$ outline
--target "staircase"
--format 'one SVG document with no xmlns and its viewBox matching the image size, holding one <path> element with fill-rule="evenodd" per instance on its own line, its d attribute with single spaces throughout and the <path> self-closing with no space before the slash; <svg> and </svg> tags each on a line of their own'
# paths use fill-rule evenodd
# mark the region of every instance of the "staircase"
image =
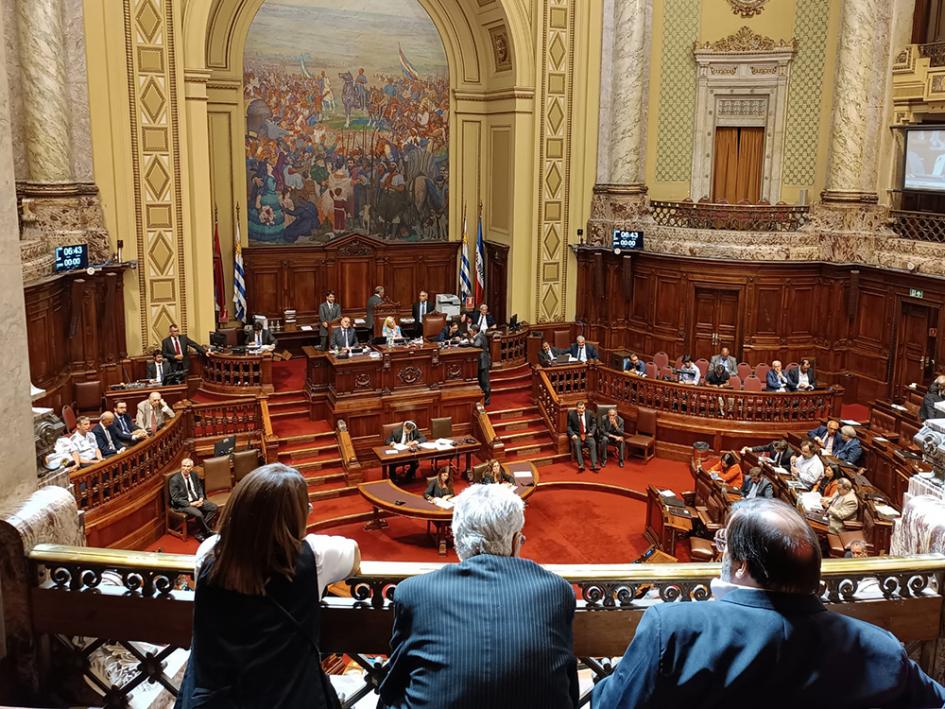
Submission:
<svg viewBox="0 0 945 709">
<path fill-rule="evenodd" d="M 497 435 L 501 437 L 505 445 L 504 458 L 508 461 L 529 461 L 537 466 L 563 461 L 569 458 L 569 453 L 558 453 L 556 446 L 539 412 L 538 407 L 531 402 L 531 369 L 527 364 L 513 369 L 491 373 L 492 403 L 487 408 L 490 420 Z"/>
<path fill-rule="evenodd" d="M 282 418 L 301 417 L 307 417 L 309 412 L 309 405 L 306 399 L 304 390 L 288 390 L 275 392 L 268 397 L 268 404 L 270 419 L 274 425 Z"/>
</svg>

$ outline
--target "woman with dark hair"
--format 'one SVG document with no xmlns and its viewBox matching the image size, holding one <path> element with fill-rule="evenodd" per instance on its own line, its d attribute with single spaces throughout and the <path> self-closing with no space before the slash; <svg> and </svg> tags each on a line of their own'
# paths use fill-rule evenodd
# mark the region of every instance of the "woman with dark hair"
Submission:
<svg viewBox="0 0 945 709">
<path fill-rule="evenodd" d="M 447 465 L 438 470 L 436 477 L 430 481 L 423 496 L 429 501 L 431 501 L 435 498 L 449 499 L 455 496 L 452 479 L 451 468 Z"/>
<path fill-rule="evenodd" d="M 728 451 L 722 454 L 720 461 L 710 468 L 707 472 L 714 478 L 722 482 L 731 487 L 741 489 L 744 482 L 743 472 L 739 463 L 738 457 L 734 451 Z"/>
<path fill-rule="evenodd" d="M 318 648 L 320 601 L 325 586 L 359 572 L 360 554 L 357 544 L 348 538 L 305 534 L 309 507 L 307 484 L 298 471 L 281 464 L 270 464 L 254 470 L 236 486 L 223 512 L 219 533 L 204 541 L 197 553 L 193 635 L 190 658 L 176 706 L 181 707 L 338 707 L 338 698 L 321 668 Z"/>
<path fill-rule="evenodd" d="M 503 468 L 497 459 L 490 460 L 481 480 L 482 484 L 506 483 L 513 484 L 515 479 Z"/>
<path fill-rule="evenodd" d="M 831 465 L 824 466 L 824 474 L 815 490 L 820 493 L 822 498 L 831 498 L 836 491 L 838 484 L 838 480 L 836 477 L 835 467 Z"/>
</svg>

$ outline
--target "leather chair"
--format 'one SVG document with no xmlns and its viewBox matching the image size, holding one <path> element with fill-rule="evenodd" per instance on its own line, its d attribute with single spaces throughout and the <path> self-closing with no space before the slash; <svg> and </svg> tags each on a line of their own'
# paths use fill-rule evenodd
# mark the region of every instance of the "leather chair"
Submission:
<svg viewBox="0 0 945 709">
<path fill-rule="evenodd" d="M 743 388 L 743 384 L 741 379 L 736 375 L 730 375 L 728 382 L 728 386 L 732 389 L 738 391 Z"/>
<path fill-rule="evenodd" d="M 701 358 L 697 360 L 696 359 L 695 363 L 700 372 L 700 381 L 704 381 L 704 380 L 707 375 L 709 366 L 709 362 L 706 358 Z"/>
<path fill-rule="evenodd" d="M 554 330 L 550 339 L 552 347 L 560 351 L 569 352 L 572 343 L 570 329 L 562 330 Z"/>
<path fill-rule="evenodd" d="M 628 448 L 628 456 L 632 454 L 634 449 L 640 449 L 645 463 L 655 456 L 655 438 L 657 427 L 657 415 L 654 409 L 639 408 L 637 412 L 636 433 L 625 437 Z"/>
<path fill-rule="evenodd" d="M 646 376 L 652 379 L 658 378 L 658 369 L 655 362 L 647 362 L 645 366 L 646 366 Z"/>
<path fill-rule="evenodd" d="M 258 449 L 252 448 L 246 450 L 234 452 L 232 456 L 233 460 L 233 472 L 235 483 L 239 483 L 247 475 L 261 465 L 260 454 Z"/>
<path fill-rule="evenodd" d="M 78 382 L 74 383 L 75 403 L 76 411 L 81 415 L 88 413 L 100 414 L 102 410 L 103 389 L 101 380 Z"/>
<path fill-rule="evenodd" d="M 71 434 L 75 430 L 77 422 L 77 418 L 72 406 L 67 404 L 62 407 L 61 416 L 66 429 L 67 434 Z"/>
<path fill-rule="evenodd" d="M 207 499 L 222 508 L 226 505 L 233 486 L 233 480 L 231 470 L 231 462 L 230 455 L 207 458 L 203 462 L 203 470 L 204 488 Z"/>
<path fill-rule="evenodd" d="M 669 365 L 669 357 L 667 353 L 661 351 L 654 354 L 653 360 L 658 370 L 662 370 Z"/>
<path fill-rule="evenodd" d="M 764 390 L 765 386 L 761 379 L 754 375 L 746 377 L 743 381 L 743 388 L 745 391 L 760 392 Z"/>
<path fill-rule="evenodd" d="M 390 437 L 398 428 L 402 427 L 404 422 L 400 421 L 395 423 L 383 424 L 382 429 L 382 433 L 383 443 L 386 444 L 390 438 Z"/>
<path fill-rule="evenodd" d="M 737 373 L 740 379 L 743 381 L 749 376 L 753 375 L 753 369 L 751 365 L 745 362 L 737 363 Z"/>
<path fill-rule="evenodd" d="M 693 562 L 711 562 L 715 560 L 717 553 L 714 545 L 712 541 L 698 537 L 689 537 L 690 551 L 690 556 Z"/>
<path fill-rule="evenodd" d="M 470 473 L 470 482 L 474 484 L 481 483 L 482 478 L 489 466 L 489 461 L 473 466 Z"/>
<path fill-rule="evenodd" d="M 425 340 L 430 341 L 436 338 L 446 326 L 448 319 L 444 313 L 435 312 L 426 314 L 423 320 L 422 327 L 422 335 Z"/>
<path fill-rule="evenodd" d="M 169 479 L 179 471 L 175 470 L 164 475 L 164 489 L 163 493 L 165 510 L 165 520 L 166 532 L 183 541 L 186 541 L 188 536 L 188 515 L 184 512 L 173 509 L 171 505 L 169 489 Z"/>
<path fill-rule="evenodd" d="M 755 375 L 762 383 L 766 385 L 766 380 L 767 374 L 771 367 L 766 363 L 760 363 L 755 366 L 754 371 Z"/>
<path fill-rule="evenodd" d="M 441 438 L 447 438 L 452 437 L 452 417 L 440 417 L 430 419 L 430 437 L 434 439 Z"/>
</svg>

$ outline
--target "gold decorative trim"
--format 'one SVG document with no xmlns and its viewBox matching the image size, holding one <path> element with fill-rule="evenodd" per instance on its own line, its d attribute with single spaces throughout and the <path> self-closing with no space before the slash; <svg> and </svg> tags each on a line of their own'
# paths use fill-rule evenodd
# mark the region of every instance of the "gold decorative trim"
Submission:
<svg viewBox="0 0 945 709">
<path fill-rule="evenodd" d="M 186 333 L 188 317 L 186 296 L 187 292 L 185 273 L 185 244 L 183 230 L 184 221 L 183 210 L 182 177 L 177 82 L 176 50 L 174 34 L 173 0 L 165 0 L 166 16 L 166 41 L 168 57 L 169 88 L 171 112 L 170 118 L 173 148 L 173 160 L 175 211 L 178 260 L 177 266 L 179 287 L 179 325 L 182 331 Z"/>
<path fill-rule="evenodd" d="M 462 91 L 454 90 L 453 94 L 456 101 L 487 102 L 514 99 L 522 99 L 529 100 L 534 98 L 535 94 L 535 90 L 526 88 L 515 88 L 495 91 L 479 92 Z"/>
<path fill-rule="evenodd" d="M 43 183 L 27 181 L 16 181 L 16 192 L 18 197 L 61 197 L 94 196 L 98 195 L 99 191 L 95 183 L 74 182 L 62 183 Z"/>
<path fill-rule="evenodd" d="M 593 194 L 626 195 L 642 195 L 647 193 L 648 189 L 646 185 L 642 183 L 634 184 L 624 184 L 598 183 L 593 186 Z"/>
<path fill-rule="evenodd" d="M 744 18 L 749 18 L 761 13 L 768 0 L 728 0 L 734 14 L 737 14 Z"/>
<path fill-rule="evenodd" d="M 777 40 L 755 33 L 749 26 L 742 26 L 737 32 L 714 42 L 706 42 L 699 46 L 699 42 L 694 43 L 694 51 L 702 53 L 737 54 L 773 52 L 780 51 L 797 51 L 797 41 L 794 37 L 790 41 L 784 40 Z"/>
</svg>

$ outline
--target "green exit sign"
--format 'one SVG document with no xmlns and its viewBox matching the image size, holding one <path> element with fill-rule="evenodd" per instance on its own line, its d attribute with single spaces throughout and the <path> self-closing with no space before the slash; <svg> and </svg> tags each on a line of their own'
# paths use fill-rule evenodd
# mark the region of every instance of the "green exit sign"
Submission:
<svg viewBox="0 0 945 709">
<path fill-rule="evenodd" d="M 924 297 L 924 291 L 919 289 L 910 288 L 909 292 L 909 296 L 912 297 L 918 298 L 920 299 Z"/>
</svg>

